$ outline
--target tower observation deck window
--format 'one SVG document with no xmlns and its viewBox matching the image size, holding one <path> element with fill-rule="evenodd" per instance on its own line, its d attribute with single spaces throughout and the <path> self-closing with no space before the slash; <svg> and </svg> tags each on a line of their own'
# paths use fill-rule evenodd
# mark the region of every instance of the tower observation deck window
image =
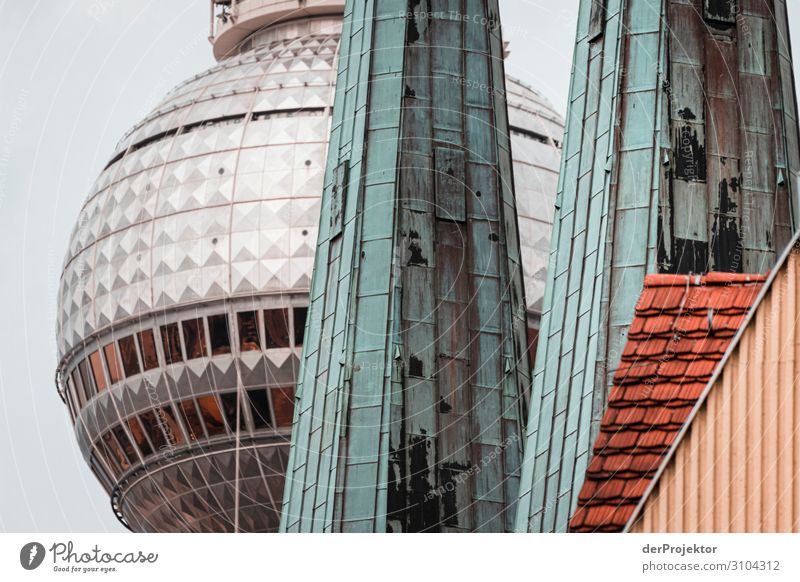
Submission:
<svg viewBox="0 0 800 582">
<path fill-rule="evenodd" d="M 189 441 L 196 441 L 205 437 L 205 435 L 202 422 L 193 399 L 186 399 L 179 403 L 178 408 L 188 432 Z"/>
<path fill-rule="evenodd" d="M 144 457 L 151 455 L 153 451 L 151 446 L 139 421 L 136 417 L 132 417 L 126 421 L 135 442 Z"/>
<path fill-rule="evenodd" d="M 159 363 L 154 334 L 153 329 L 147 329 L 138 333 L 138 338 L 141 358 L 145 372 L 159 367 Z"/>
<path fill-rule="evenodd" d="M 83 387 L 82 394 L 83 397 L 82 406 L 89 400 L 95 391 L 89 370 L 88 361 L 84 359 L 78 365 L 78 367 L 81 383 Z"/>
<path fill-rule="evenodd" d="M 131 464 L 137 461 L 138 457 L 137 458 L 136 450 L 122 427 L 119 425 L 112 429 L 113 434 L 120 445 L 127 459 Z"/>
<path fill-rule="evenodd" d="M 159 452 L 170 447 L 172 443 L 167 437 L 165 430 L 166 427 L 164 422 L 154 410 L 149 410 L 140 414 L 139 417 L 144 431 L 149 438 L 157 452 Z"/>
<path fill-rule="evenodd" d="M 77 400 L 76 404 L 79 409 L 82 409 L 86 402 L 86 399 L 78 377 L 79 375 L 79 368 L 77 368 L 72 371 L 71 376 L 72 380 L 72 384 L 74 388 L 74 393 Z"/>
<path fill-rule="evenodd" d="M 118 382 L 122 379 L 122 370 L 121 370 L 114 343 L 113 342 L 104 346 L 103 350 L 105 357 L 108 374 L 111 384 L 114 384 Z"/>
<path fill-rule="evenodd" d="M 201 415 L 205 423 L 207 432 L 209 436 L 213 436 L 225 433 L 225 427 L 220 408 L 215 395 L 209 395 L 198 398 L 197 400 Z"/>
<path fill-rule="evenodd" d="M 212 356 L 231 353 L 230 337 L 228 323 L 228 318 L 226 314 L 213 315 L 208 317 L 208 322 Z"/>
<path fill-rule="evenodd" d="M 272 420 L 270 406 L 267 391 L 264 389 L 253 389 L 247 391 L 249 403 L 255 429 L 271 428 L 273 424 Z"/>
<path fill-rule="evenodd" d="M 295 390 L 293 386 L 276 388 L 271 389 L 271 395 L 277 427 L 288 427 L 292 425 L 294 406 L 294 394 Z"/>
<path fill-rule="evenodd" d="M 73 422 L 78 413 L 78 405 L 74 383 L 72 377 L 68 375 L 65 382 L 66 386 L 66 399 L 70 414 Z"/>
<path fill-rule="evenodd" d="M 102 360 L 99 351 L 94 351 L 89 357 L 93 377 L 96 388 L 98 392 L 105 390 L 107 387 L 107 383 L 103 369 Z"/>
<path fill-rule="evenodd" d="M 130 377 L 140 373 L 140 368 L 137 356 L 135 341 L 133 336 L 129 336 L 119 339 L 118 342 L 123 369 L 126 377 Z"/>
<path fill-rule="evenodd" d="M 240 351 L 261 351 L 261 346 L 258 319 L 256 311 L 248 311 L 237 313 L 240 347 Z"/>
<path fill-rule="evenodd" d="M 229 428 L 231 432 L 235 432 L 237 425 L 237 412 L 238 392 L 230 392 L 232 393 L 219 394 L 222 405 L 222 409 Z M 238 426 L 240 431 L 246 430 L 244 410 L 240 407 L 239 408 L 238 420 L 239 420 Z"/>
<path fill-rule="evenodd" d="M 202 318 L 187 320 L 182 322 L 183 333 L 185 342 L 186 356 L 188 360 L 200 358 L 207 355 L 206 348 L 206 343 L 204 327 Z"/>
<path fill-rule="evenodd" d="M 288 309 L 272 309 L 264 311 L 265 332 L 266 344 L 267 349 L 281 348 L 290 347 Z"/>
<path fill-rule="evenodd" d="M 161 331 L 162 345 L 166 362 L 167 365 L 182 362 L 183 358 L 181 350 L 180 334 L 177 322 L 170 324 L 161 326 Z"/>
<path fill-rule="evenodd" d="M 121 447 L 113 436 L 111 432 L 107 432 L 102 435 L 102 442 L 106 450 L 106 455 L 110 462 L 117 467 L 118 470 L 125 471 L 130 467 L 130 462 L 125 455 Z"/>
<path fill-rule="evenodd" d="M 304 341 L 305 325 L 307 317 L 308 308 L 304 307 L 293 307 L 293 317 L 295 340 L 294 344 L 297 346 L 302 346 Z"/>
<path fill-rule="evenodd" d="M 162 427 L 166 434 L 168 443 L 173 446 L 183 444 L 185 441 L 184 437 L 179 425 L 174 411 L 172 405 L 167 404 L 155 410 L 157 414 L 160 418 L 162 423 Z"/>
</svg>

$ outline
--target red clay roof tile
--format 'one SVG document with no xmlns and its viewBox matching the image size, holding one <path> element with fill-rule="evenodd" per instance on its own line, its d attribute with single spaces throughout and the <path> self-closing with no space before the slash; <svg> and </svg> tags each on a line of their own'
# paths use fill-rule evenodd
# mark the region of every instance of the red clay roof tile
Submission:
<svg viewBox="0 0 800 582">
<path fill-rule="evenodd" d="M 617 432 L 611 435 L 606 446 L 618 449 L 625 449 L 632 448 L 636 445 L 638 438 L 638 433 L 630 431 L 625 431 L 623 432 Z"/>
<path fill-rule="evenodd" d="M 656 316 L 646 318 L 642 329 L 643 333 L 652 335 L 659 334 L 663 334 L 670 331 L 674 323 L 673 317 L 663 316 L 659 316 L 657 313 Z"/>
<path fill-rule="evenodd" d="M 588 512 L 586 505 L 577 507 L 571 518 L 570 525 L 572 527 L 577 528 L 581 531 L 585 523 L 586 516 Z M 591 529 L 586 531 L 592 531 Z"/>
<path fill-rule="evenodd" d="M 709 320 L 707 315 L 698 315 L 694 313 L 685 312 L 674 321 L 675 322 L 670 321 L 674 326 L 675 331 L 680 335 L 685 335 L 692 334 L 696 332 L 707 332 L 709 329 Z"/>
<path fill-rule="evenodd" d="M 587 482 L 587 486 L 582 488 L 579 495 L 579 499 L 587 503 L 591 503 L 594 499 L 594 495 L 601 482 L 593 481 L 588 483 Z"/>
<path fill-rule="evenodd" d="M 666 430 L 650 430 L 640 434 L 638 440 L 638 445 L 642 448 L 656 449 L 657 448 L 667 446 L 671 443 L 675 435 L 674 431 Z"/>
<path fill-rule="evenodd" d="M 626 480 L 623 496 L 630 499 L 638 499 L 645 493 L 650 483 L 650 480 L 646 478 L 641 478 L 635 479 Z"/>
<path fill-rule="evenodd" d="M 713 360 L 705 359 L 699 359 L 689 363 L 686 369 L 686 376 L 695 378 L 708 377 L 713 373 L 719 360 L 717 359 Z"/>
<path fill-rule="evenodd" d="M 687 362 L 677 359 L 671 359 L 673 360 L 666 361 L 661 364 L 658 369 L 658 374 L 663 377 L 668 378 L 682 378 L 687 372 L 689 365 Z"/>
<path fill-rule="evenodd" d="M 629 337 L 636 336 L 643 333 L 643 329 L 646 318 L 638 318 L 633 321 L 629 329 Z"/>
<path fill-rule="evenodd" d="M 603 425 L 608 425 L 615 424 L 617 415 L 619 410 L 615 408 L 608 408 L 605 413 L 601 421 Z"/>
<path fill-rule="evenodd" d="M 638 311 L 642 311 L 649 310 L 652 304 L 656 294 L 654 288 L 649 288 L 645 287 L 640 296 L 635 308 Z"/>
<path fill-rule="evenodd" d="M 661 384 L 654 387 L 651 393 L 651 400 L 664 404 L 668 404 L 674 400 L 682 398 L 682 394 L 677 384 L 670 383 L 668 384 Z"/>
<path fill-rule="evenodd" d="M 712 326 L 713 331 L 717 334 L 722 331 L 730 331 L 735 333 L 740 326 L 744 318 L 744 313 L 736 315 L 726 315 L 718 313 L 715 313 L 713 317 Z"/>
<path fill-rule="evenodd" d="M 635 340 L 631 340 L 626 343 L 626 345 L 623 353 L 623 357 L 632 356 L 636 354 L 638 346 L 638 342 Z"/>
<path fill-rule="evenodd" d="M 630 460 L 629 466 L 631 470 L 639 474 L 654 472 L 657 470 L 662 458 L 662 454 L 639 454 L 629 456 Z"/>
<path fill-rule="evenodd" d="M 597 506 L 589 508 L 586 517 L 586 522 L 592 524 L 601 524 L 613 518 L 616 508 L 609 506 Z"/>
<path fill-rule="evenodd" d="M 653 356 L 665 353 L 670 341 L 666 339 L 654 338 L 648 341 L 632 342 L 637 346 L 636 354 L 642 356 Z"/>
<path fill-rule="evenodd" d="M 646 411 L 643 417 L 643 421 L 648 425 L 659 426 L 671 423 L 673 411 L 669 408 L 665 407 L 646 407 Z"/>
<path fill-rule="evenodd" d="M 606 454 L 603 462 L 602 469 L 603 471 L 613 473 L 626 471 L 630 468 L 632 463 L 635 458 L 633 455 L 625 453 L 626 454 Z"/>
<path fill-rule="evenodd" d="M 766 276 L 712 273 L 703 276 L 667 275 L 648 275 L 628 335 L 628 341 L 614 376 L 614 382 L 586 476 L 570 526 L 571 531 L 622 531 L 683 424 L 690 414 L 766 280 Z"/>
<path fill-rule="evenodd" d="M 602 469 L 604 461 L 604 456 L 595 455 L 590 462 L 587 470 L 587 474 L 589 471 L 594 472 L 600 472 Z"/>
<path fill-rule="evenodd" d="M 621 480 L 615 480 L 612 479 L 601 482 L 595 491 L 595 496 L 602 499 L 612 499 L 621 498 L 624 490 L 625 482 Z"/>
<path fill-rule="evenodd" d="M 674 409 L 672 409 L 672 415 L 671 422 L 680 426 L 684 423 L 693 409 L 694 403 L 690 404 L 690 405 Z"/>
<path fill-rule="evenodd" d="M 619 506 L 612 516 L 612 524 L 617 527 L 623 528 L 632 514 L 635 509 L 635 504 Z"/>
<path fill-rule="evenodd" d="M 696 401 L 701 395 L 705 388 L 706 384 L 702 382 L 693 382 L 691 383 L 687 383 L 680 386 L 680 395 L 682 399 L 689 401 Z"/>
<path fill-rule="evenodd" d="M 622 409 L 618 411 L 615 424 L 620 425 L 633 425 L 641 423 L 644 419 L 645 413 L 645 407 L 631 406 Z"/>
<path fill-rule="evenodd" d="M 636 402 L 650 399 L 653 392 L 653 388 L 645 384 L 638 384 L 634 385 L 626 386 L 626 390 L 612 391 L 609 397 L 609 406 L 619 403 L 632 402 Z"/>
</svg>

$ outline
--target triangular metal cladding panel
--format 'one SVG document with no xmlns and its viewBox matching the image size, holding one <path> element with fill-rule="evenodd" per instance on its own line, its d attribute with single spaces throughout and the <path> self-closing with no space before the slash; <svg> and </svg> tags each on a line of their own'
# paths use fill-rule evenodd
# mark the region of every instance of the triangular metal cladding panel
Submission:
<svg viewBox="0 0 800 582">
<path fill-rule="evenodd" d="M 237 388 L 237 377 L 236 370 L 231 361 L 229 362 L 227 366 L 215 359 L 212 363 L 210 369 L 212 373 L 213 381 L 213 385 L 218 389 Z"/>
</svg>

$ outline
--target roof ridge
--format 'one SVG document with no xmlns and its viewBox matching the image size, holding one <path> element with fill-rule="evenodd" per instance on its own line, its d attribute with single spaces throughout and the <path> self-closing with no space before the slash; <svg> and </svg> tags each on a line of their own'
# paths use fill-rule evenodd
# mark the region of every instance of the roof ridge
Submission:
<svg viewBox="0 0 800 582">
<path fill-rule="evenodd" d="M 770 273 L 763 274 L 743 273 L 710 272 L 705 274 L 677 274 L 655 273 L 646 275 L 644 283 L 644 288 L 661 287 L 691 286 L 736 285 L 759 284 L 766 282 Z"/>
</svg>

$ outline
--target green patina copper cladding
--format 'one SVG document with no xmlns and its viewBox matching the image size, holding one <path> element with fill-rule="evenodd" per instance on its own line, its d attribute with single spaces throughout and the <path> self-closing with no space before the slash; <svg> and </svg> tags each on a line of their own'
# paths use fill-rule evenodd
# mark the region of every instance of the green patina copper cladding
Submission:
<svg viewBox="0 0 800 582">
<path fill-rule="evenodd" d="M 514 194 L 497 0 L 347 1 L 320 226 L 281 525 L 282 531 L 512 531 L 518 490 L 526 391 L 530 381 L 522 276 Z"/>
<path fill-rule="evenodd" d="M 517 531 L 564 531 L 577 500 L 607 397 L 607 390 L 621 353 L 646 272 L 700 273 L 708 271 L 763 272 L 770 268 L 793 228 L 792 207 L 797 207 L 799 158 L 796 105 L 785 1 L 775 0 L 586 0 L 581 2 L 549 269 L 533 384 L 516 525 Z"/>
</svg>

